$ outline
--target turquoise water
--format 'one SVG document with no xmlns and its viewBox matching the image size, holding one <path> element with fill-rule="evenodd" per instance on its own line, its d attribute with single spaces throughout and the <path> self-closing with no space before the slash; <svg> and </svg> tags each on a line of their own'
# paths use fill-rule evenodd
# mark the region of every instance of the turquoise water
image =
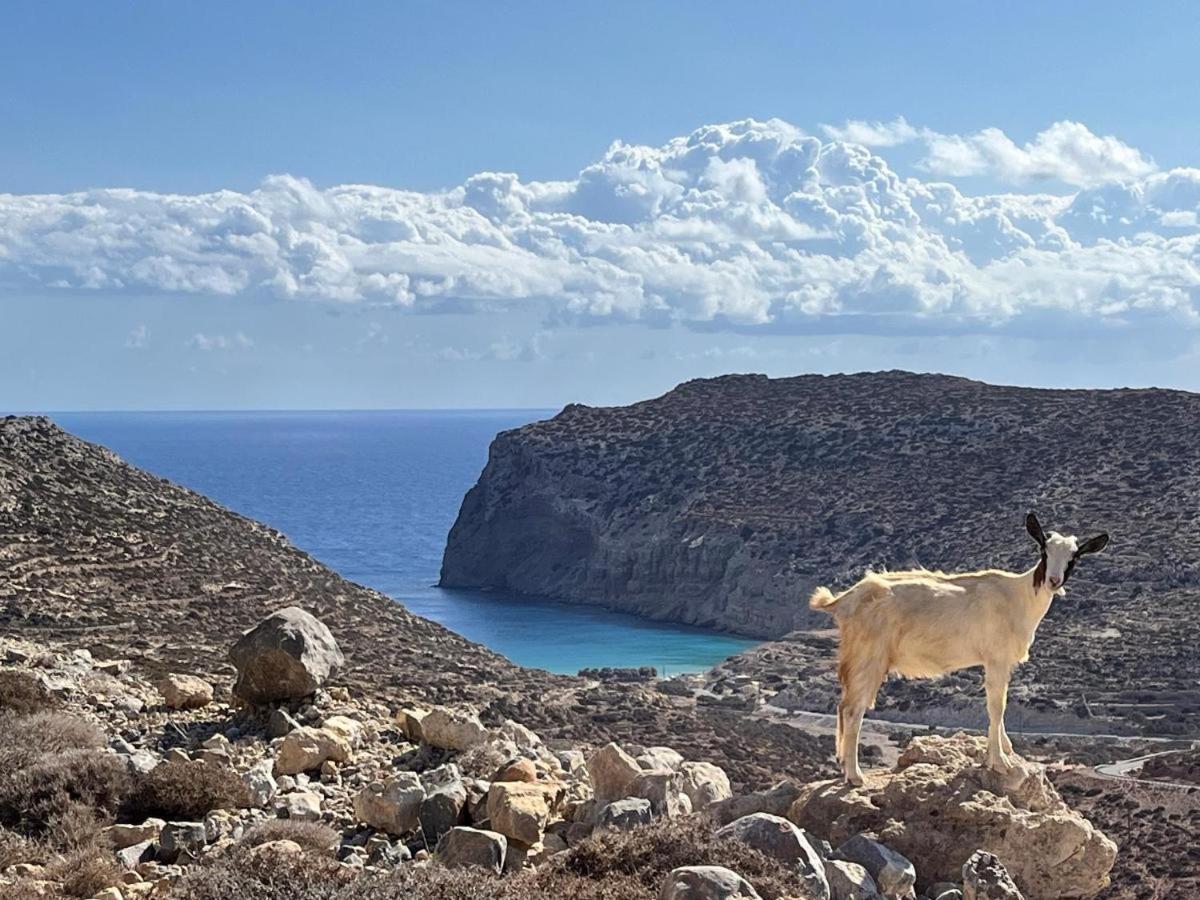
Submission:
<svg viewBox="0 0 1200 900">
<path fill-rule="evenodd" d="M 591 607 L 520 599 L 501 594 L 435 588 L 444 542 L 463 498 L 486 462 L 488 444 L 496 433 L 546 416 L 546 411 L 487 411 L 88 413 L 54 414 L 59 424 L 83 438 L 110 447 L 132 463 L 198 491 L 243 514 L 265 522 L 285 533 L 293 542 L 346 577 L 395 597 L 416 614 L 432 619 L 525 665 L 571 674 L 583 667 L 653 665 L 666 673 L 702 670 L 754 643 L 748 640 L 688 627 L 663 624 Z"/>
</svg>

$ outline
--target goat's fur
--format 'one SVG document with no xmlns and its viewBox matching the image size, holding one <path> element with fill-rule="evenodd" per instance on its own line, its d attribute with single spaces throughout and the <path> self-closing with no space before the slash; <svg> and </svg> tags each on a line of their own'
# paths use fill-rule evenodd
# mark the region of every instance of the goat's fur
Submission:
<svg viewBox="0 0 1200 900">
<path fill-rule="evenodd" d="M 993 570 L 953 574 L 927 570 L 869 572 L 849 589 L 835 596 L 826 586 L 814 590 L 809 607 L 832 614 L 840 632 L 838 677 L 842 687 L 837 724 L 837 757 L 849 783 L 862 784 L 858 760 L 858 739 L 864 713 L 874 707 L 877 691 L 890 672 L 909 677 L 934 677 L 956 669 L 982 665 L 985 669 L 989 731 L 989 765 L 1000 771 L 1011 771 L 1012 746 L 1003 725 L 1009 678 L 1016 664 L 1026 661 L 1037 628 L 1081 554 L 1099 551 L 1108 542 L 1105 534 L 1078 545 L 1074 537 L 1043 533 L 1031 512 L 1026 525 L 1043 550 L 1036 567 L 1021 573 Z"/>
</svg>

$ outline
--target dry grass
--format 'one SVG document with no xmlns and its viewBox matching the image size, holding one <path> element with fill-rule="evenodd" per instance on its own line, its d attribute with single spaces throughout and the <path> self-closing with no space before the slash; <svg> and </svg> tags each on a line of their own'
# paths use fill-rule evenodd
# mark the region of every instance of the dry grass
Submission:
<svg viewBox="0 0 1200 900">
<path fill-rule="evenodd" d="M 354 875 L 329 857 L 307 854 L 282 856 L 275 854 L 255 856 L 246 848 L 236 848 L 212 864 L 196 867 L 175 885 L 169 895 L 170 900 L 308 900 L 335 900 L 341 890 L 351 883 Z"/>
<path fill-rule="evenodd" d="M 190 760 L 163 763 L 138 778 L 122 809 L 122 814 L 137 822 L 151 816 L 169 819 L 199 819 L 214 809 L 231 809 L 249 806 L 250 799 L 247 787 L 234 772 L 207 762 Z"/>
<path fill-rule="evenodd" d="M 0 709 L 13 713 L 22 715 L 55 708 L 58 704 L 36 677 L 27 672 L 16 670 L 0 670 Z"/>
<path fill-rule="evenodd" d="M 122 870 L 109 850 L 96 844 L 55 858 L 47 868 L 46 877 L 50 880 L 61 882 L 63 892 L 67 897 L 90 898 L 105 888 L 120 885 Z"/>
<path fill-rule="evenodd" d="M 0 772 L 0 825 L 29 837 L 39 838 L 52 832 L 55 825 L 61 830 L 68 824 L 75 830 L 85 821 L 111 820 L 130 787 L 130 778 L 124 763 L 116 756 L 91 750 L 70 750 L 63 753 L 44 753 L 20 769 Z"/>
<path fill-rule="evenodd" d="M 277 819 L 260 823 L 249 830 L 242 839 L 243 843 L 251 847 L 278 840 L 289 840 L 294 842 L 306 851 L 327 854 L 340 841 L 340 835 L 332 828 L 322 823 L 288 819 Z"/>
</svg>

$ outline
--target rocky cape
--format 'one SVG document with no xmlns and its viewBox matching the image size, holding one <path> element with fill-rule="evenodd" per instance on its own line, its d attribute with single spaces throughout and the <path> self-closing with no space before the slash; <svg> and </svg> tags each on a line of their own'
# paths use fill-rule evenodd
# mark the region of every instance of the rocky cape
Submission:
<svg viewBox="0 0 1200 900">
<path fill-rule="evenodd" d="M 1024 511 L 1035 508 L 1048 528 L 1081 535 L 1107 529 L 1114 539 L 1105 554 L 1087 559 L 1039 632 L 1031 665 L 1019 668 L 1014 693 L 1033 719 L 1060 726 L 1062 716 L 1096 719 L 1095 729 L 1134 728 L 1177 734 L 1200 734 L 1200 692 L 1191 674 L 1200 666 L 1200 620 L 1193 614 L 1200 585 L 1200 536 L 1194 513 L 1200 494 L 1200 395 L 1168 390 L 1046 390 L 994 386 L 949 376 L 885 373 L 776 379 L 745 374 L 689 382 L 656 399 L 616 409 L 571 405 L 551 419 L 503 433 L 494 440 L 485 470 L 465 499 L 448 541 L 441 574 L 442 585 L 501 590 L 611 607 L 655 618 L 786 640 L 748 652 L 733 670 L 753 678 L 789 679 L 810 710 L 832 709 L 828 663 L 835 651 L 828 618 L 807 609 L 807 596 L 817 584 L 846 587 L 868 568 L 1025 569 L 1036 563 L 1036 550 L 1021 528 Z M 927 688 L 894 688 L 897 715 L 929 696 Z"/>
</svg>

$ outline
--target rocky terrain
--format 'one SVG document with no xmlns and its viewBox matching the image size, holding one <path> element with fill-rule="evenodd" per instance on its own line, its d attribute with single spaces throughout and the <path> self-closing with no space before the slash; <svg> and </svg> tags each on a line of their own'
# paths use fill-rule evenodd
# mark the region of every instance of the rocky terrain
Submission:
<svg viewBox="0 0 1200 900">
<path fill-rule="evenodd" d="M 858 793 L 829 781 L 831 740 L 762 714 L 781 685 L 731 670 L 684 678 L 564 677 L 520 668 L 327 571 L 275 533 L 66 434 L 46 420 L 9 418 L 0 429 L 0 896 L 283 900 L 455 900 L 577 897 L 598 900 L 716 897 L 809 898 L 1087 896 L 1151 899 L 1185 895 L 1200 886 L 1196 793 L 1171 788 L 1167 803 L 1133 782 L 1100 779 L 1085 768 L 1027 764 L 1011 783 L 978 773 L 979 740 L 968 736 L 912 738 L 890 772 L 875 765 Z M 957 823 L 954 842 L 923 843 L 899 829 L 909 820 L 924 833 L 943 814 Z M 1079 851 L 1078 866 L 1054 857 L 1068 845 Z M 890 825 L 867 812 L 896 809 Z M 1076 835 L 1049 843 L 1038 835 Z"/>
<path fill-rule="evenodd" d="M 726 673 L 756 680 L 783 705 L 815 711 L 832 711 L 834 635 L 828 619 L 807 610 L 806 599 L 814 585 L 847 586 L 869 567 L 1028 568 L 1037 556 L 1020 523 L 1026 509 L 1036 509 L 1047 528 L 1084 535 L 1106 529 L 1113 538 L 1107 551 L 1085 561 L 1039 631 L 1030 662 L 1015 673 L 1010 717 L 1032 729 L 1200 735 L 1200 616 L 1200 531 L 1193 520 L 1200 495 L 1200 395 L 1164 390 L 1074 391 L 997 387 L 953 377 L 889 373 L 779 379 L 746 375 L 689 382 L 654 400 L 618 408 L 569 407 L 553 418 L 498 435 L 478 483 L 465 499 L 443 557 L 442 584 L 506 590 L 603 605 L 649 616 L 777 639 L 724 666 Z M 931 682 L 890 684 L 880 698 L 882 715 L 974 727 L 982 716 L 976 672 Z"/>
</svg>

